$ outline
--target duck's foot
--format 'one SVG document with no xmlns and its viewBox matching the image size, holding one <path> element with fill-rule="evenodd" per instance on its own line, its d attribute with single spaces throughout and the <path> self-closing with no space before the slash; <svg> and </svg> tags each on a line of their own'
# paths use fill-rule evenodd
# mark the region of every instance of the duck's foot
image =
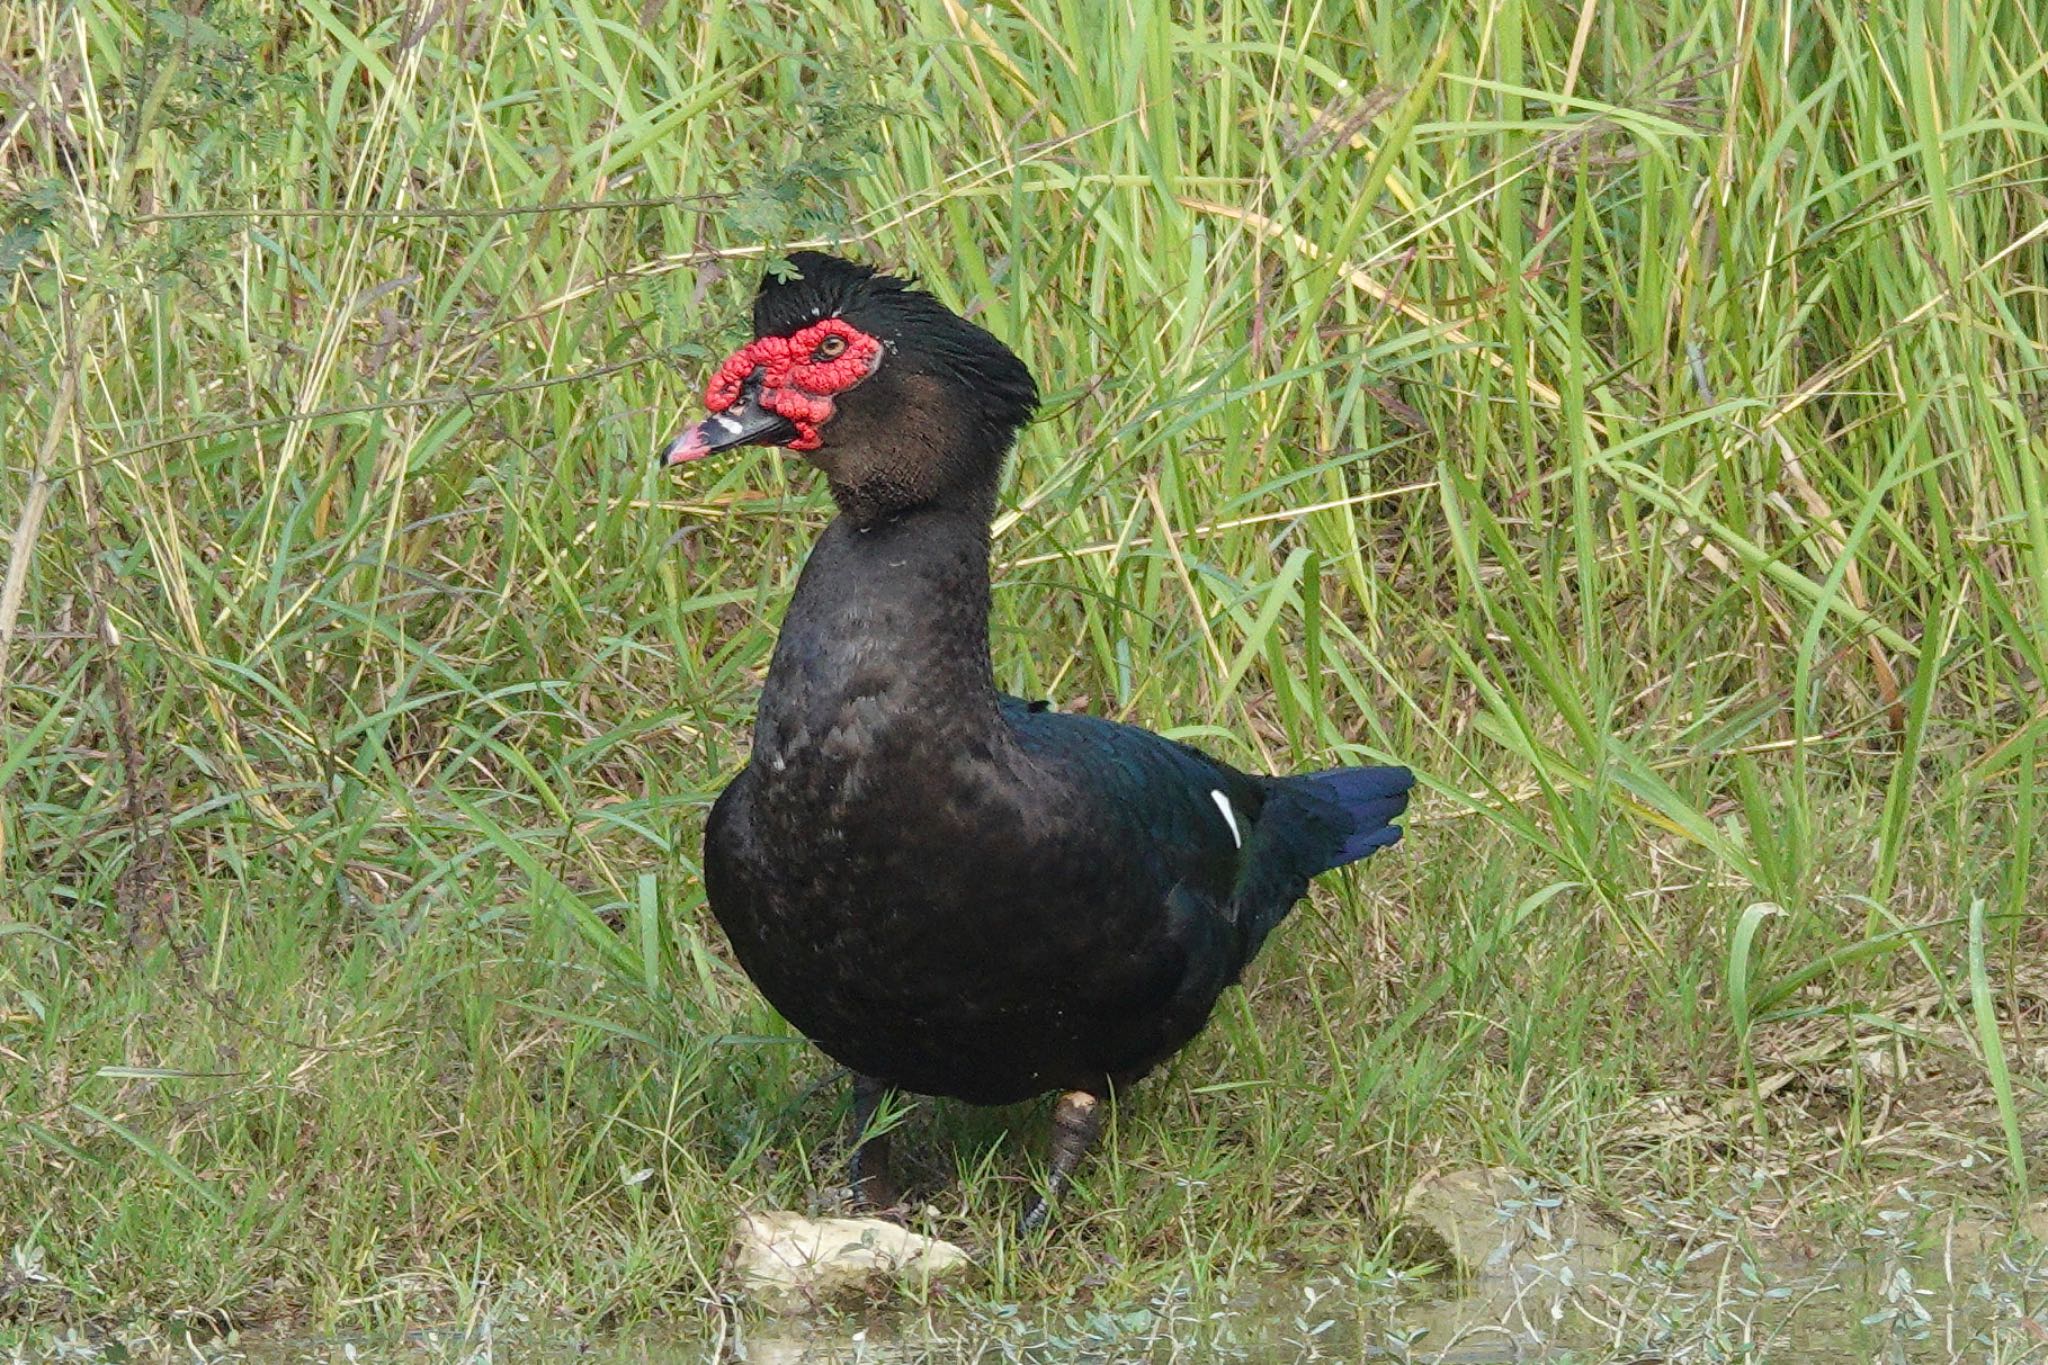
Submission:
<svg viewBox="0 0 2048 1365">
<path fill-rule="evenodd" d="M 868 1129 L 882 1101 L 891 1091 L 887 1084 L 872 1077 L 856 1075 L 853 1082 L 854 1108 L 852 1123 L 853 1148 L 849 1164 L 854 1206 L 878 1215 L 900 1219 L 904 1210 L 904 1199 L 893 1177 L 888 1133 L 869 1134 Z"/>
<path fill-rule="evenodd" d="M 1046 1225 L 1052 1205 L 1069 1185 L 1074 1171 L 1099 1134 L 1102 1125 L 1103 1107 L 1100 1097 L 1084 1091 L 1071 1091 L 1061 1095 L 1053 1109 L 1050 1172 L 1047 1191 L 1029 1206 L 1021 1221 L 1020 1230 L 1026 1234 L 1035 1233 Z"/>
</svg>

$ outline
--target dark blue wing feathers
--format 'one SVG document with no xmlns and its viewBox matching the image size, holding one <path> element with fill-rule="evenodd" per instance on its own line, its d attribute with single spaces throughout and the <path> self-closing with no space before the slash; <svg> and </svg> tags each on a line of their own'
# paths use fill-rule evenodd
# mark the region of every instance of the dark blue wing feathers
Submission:
<svg viewBox="0 0 2048 1365">
<path fill-rule="evenodd" d="M 1271 929 L 1304 896 L 1314 876 L 1359 860 L 1398 841 L 1403 831 L 1394 822 L 1405 810 L 1414 775 L 1404 767 L 1352 767 L 1277 777 L 1245 775 L 1194 748 L 1141 729 L 1086 715 L 1053 713 L 1005 697 L 1004 713 L 1028 748 L 1059 757 L 1085 774 L 1084 788 L 1103 806 L 1098 815 L 1134 825 L 1156 844 L 1159 868 L 1212 868 L 1215 875 L 1197 875 L 1221 916 L 1235 925 L 1240 947 L 1231 975 L 1254 955 Z M 1162 872 L 1161 899 L 1193 888 Z M 1227 816 L 1218 802 L 1219 794 L 1230 808 Z"/>
</svg>

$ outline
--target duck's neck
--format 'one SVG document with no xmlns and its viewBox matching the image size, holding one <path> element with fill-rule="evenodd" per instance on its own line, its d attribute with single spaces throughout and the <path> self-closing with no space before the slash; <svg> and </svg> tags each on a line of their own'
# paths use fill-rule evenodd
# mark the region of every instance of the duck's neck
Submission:
<svg viewBox="0 0 2048 1365">
<path fill-rule="evenodd" d="M 931 507 L 861 523 L 842 515 L 829 526 L 807 560 L 781 630 L 758 713 L 754 757 L 775 772 L 806 760 L 845 765 L 882 757 L 901 762 L 963 744 L 978 744 L 1001 729 L 988 646 L 989 544 L 987 519 L 971 512 Z"/>
</svg>

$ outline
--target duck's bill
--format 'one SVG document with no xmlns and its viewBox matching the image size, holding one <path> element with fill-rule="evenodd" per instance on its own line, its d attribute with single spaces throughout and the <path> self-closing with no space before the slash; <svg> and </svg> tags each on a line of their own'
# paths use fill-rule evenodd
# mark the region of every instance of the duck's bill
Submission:
<svg viewBox="0 0 2048 1365">
<path fill-rule="evenodd" d="M 798 438 L 797 428 L 787 419 L 761 406 L 758 401 L 758 386 L 749 385 L 740 398 L 724 411 L 712 413 L 674 438 L 660 454 L 658 462 L 664 466 L 674 466 L 723 450 L 750 444 L 779 445 Z"/>
</svg>

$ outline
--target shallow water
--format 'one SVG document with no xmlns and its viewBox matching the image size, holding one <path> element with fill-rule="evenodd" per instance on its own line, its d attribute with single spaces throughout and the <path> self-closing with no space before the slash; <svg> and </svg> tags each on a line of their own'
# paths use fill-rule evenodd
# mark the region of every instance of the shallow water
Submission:
<svg viewBox="0 0 2048 1365">
<path fill-rule="evenodd" d="M 1560 1263 L 1558 1276 L 1526 1276 L 1453 1298 L 1416 1292 L 1355 1294 L 1311 1281 L 1273 1288 L 1262 1301 L 1201 1318 L 1162 1303 L 1143 1310 L 1027 1322 L 924 1320 L 909 1328 L 870 1323 L 756 1325 L 725 1343 L 727 1358 L 780 1365 L 938 1365 L 942 1362 L 1051 1362 L 1071 1360 L 1256 1363 L 1374 1360 L 1462 1365 L 1532 1362 L 1784 1361 L 1828 1365 L 1931 1361 L 2006 1362 L 2048 1360 L 2048 1263 L 1981 1265 L 1959 1280 L 1865 1255 L 1844 1255 L 1832 1263 L 1773 1268 L 1745 1260 L 1698 1272 L 1577 1275 Z M 602 1355 L 623 1364 L 680 1360 L 708 1344 L 642 1339 L 613 1343 Z"/>
<path fill-rule="evenodd" d="M 522 1327 L 467 1332 L 423 1331 L 383 1342 L 279 1340 L 215 1343 L 183 1358 L 262 1365 L 415 1365 L 419 1362 L 511 1360 L 547 1365 L 656 1365 L 713 1360 L 772 1365 L 954 1365 L 965 1362 L 1237 1362 L 1382 1361 L 1469 1365 L 1534 1362 L 1803 1362 L 1819 1365 L 1907 1362 L 2048 1362 L 2048 1256 L 2029 1242 L 2014 1250 L 1980 1229 L 1952 1222 L 1941 1236 L 1909 1238 L 1902 1225 L 1878 1221 L 1854 1241 L 1802 1255 L 1748 1251 L 1731 1239 L 1633 1252 L 1626 1271 L 1603 1268 L 1614 1256 L 1568 1245 L 1526 1256 L 1450 1295 L 1415 1279 L 1348 1284 L 1330 1277 L 1278 1278 L 1218 1310 L 1199 1312 L 1170 1295 L 1120 1311 L 951 1306 L 777 1320 L 738 1313 L 698 1330 L 644 1330 L 608 1339 Z"/>
<path fill-rule="evenodd" d="M 1626 1226 L 1502 1171 L 1470 1170 L 1434 1179 L 1406 1215 L 1464 1275 L 1275 1273 L 1224 1301 L 1171 1293 L 1116 1308 L 993 1304 L 977 1297 L 972 1279 L 920 1305 L 898 1296 L 869 1309 L 777 1317 L 753 1308 L 706 1304 L 702 1318 L 602 1337 L 501 1305 L 461 1328 L 426 1328 L 381 1338 L 316 1339 L 253 1335 L 207 1340 L 163 1332 L 134 1343 L 66 1337 L 36 1355 L 99 1365 L 153 1355 L 206 1365 L 458 1365 L 503 1360 L 548 1365 L 665 1365 L 711 1360 L 774 1365 L 954 1365 L 961 1362 L 1246 1362 L 1379 1361 L 1471 1365 L 1541 1362 L 1797 1362 L 1809 1365 L 1920 1362 L 2048 1365 L 2048 1204 L 2029 1213 L 2010 1237 L 2005 1223 L 1965 1217 L 1954 1200 L 1897 1190 L 1860 1226 L 1828 1236 L 1786 1230 L 1794 1206 L 1781 1201 L 1754 1219 L 1721 1209 L 1637 1207 Z"/>
</svg>

